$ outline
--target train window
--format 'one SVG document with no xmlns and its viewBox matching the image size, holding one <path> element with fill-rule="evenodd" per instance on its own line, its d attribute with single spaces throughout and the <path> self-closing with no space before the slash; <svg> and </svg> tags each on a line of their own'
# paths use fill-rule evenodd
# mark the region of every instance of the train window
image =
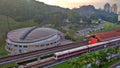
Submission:
<svg viewBox="0 0 120 68">
<path fill-rule="evenodd" d="M 56 43 L 58 42 L 53 42 Z"/>
<path fill-rule="evenodd" d="M 20 44 L 19 47 L 22 47 Z"/>
<path fill-rule="evenodd" d="M 27 48 L 29 46 L 24 46 L 22 47 Z"/>
<path fill-rule="evenodd" d="M 8 43 L 8 45 L 12 46 L 12 44 Z"/>
<path fill-rule="evenodd" d="M 29 48 L 33 48 L 33 45 L 29 45 Z"/>
<path fill-rule="evenodd" d="M 17 45 L 13 45 L 16 47 L 17 47 Z"/>
<path fill-rule="evenodd" d="M 99 47 L 98 50 L 104 49 L 104 45 L 103 47 Z"/>
<path fill-rule="evenodd" d="M 53 43 L 50 44 L 53 45 Z"/>
<path fill-rule="evenodd" d="M 9 43 L 6 44 L 9 45 Z"/>
<path fill-rule="evenodd" d="M 42 43 L 41 47 L 44 46 Z"/>
<path fill-rule="evenodd" d="M 99 50 L 104 49 L 104 46 L 102 45 L 100 46 L 94 47 L 89 49 L 89 52 Z"/>
<path fill-rule="evenodd" d="M 40 46 L 36 45 L 35 47 L 38 48 Z"/>
<path fill-rule="evenodd" d="M 46 44 L 46 46 L 49 46 L 49 44 Z"/>
</svg>

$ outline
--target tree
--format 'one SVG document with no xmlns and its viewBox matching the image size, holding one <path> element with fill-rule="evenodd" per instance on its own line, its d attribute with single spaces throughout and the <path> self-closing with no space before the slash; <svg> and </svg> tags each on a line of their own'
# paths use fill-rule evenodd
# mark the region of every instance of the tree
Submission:
<svg viewBox="0 0 120 68">
<path fill-rule="evenodd" d="M 118 53 L 119 55 L 120 53 L 120 47 L 117 47 L 117 52 L 116 52 L 115 48 L 111 47 L 109 47 L 109 48 L 98 51 L 87 53 L 82 54 L 80 57 L 73 59 L 75 60 L 71 60 L 71 62 L 70 62 L 73 67 L 74 68 L 87 68 L 85 67 L 89 64 L 91 64 L 92 68 L 102 68 L 102 64 L 103 65 L 107 62 L 109 61 L 107 60 L 111 61 L 111 60 L 107 58 L 110 57 L 110 59 L 112 55 Z M 97 62 L 99 63 L 96 63 Z"/>
<path fill-rule="evenodd" d="M 94 20 L 98 20 L 99 18 L 100 17 L 96 14 L 92 14 L 91 16 L 90 14 L 90 19 Z"/>
<path fill-rule="evenodd" d="M 68 64 L 70 64 L 70 65 L 74 67 L 72 68 L 79 68 L 83 66 L 83 64 L 78 62 L 81 60 L 79 59 L 73 59 L 69 61 Z"/>
<path fill-rule="evenodd" d="M 87 65 L 92 63 L 92 61 L 93 63 L 91 54 L 88 53 L 82 54 L 81 57 L 78 58 L 82 60 L 81 61 L 82 65 L 83 63 L 85 67 L 86 68 Z M 82 58 L 83 59 L 81 59 L 81 58 Z"/>
<path fill-rule="evenodd" d="M 109 61 L 111 61 L 112 55 L 116 53 L 114 52 L 116 52 L 114 47 L 109 47 L 107 50 L 108 55 L 109 59 L 108 57 Z"/>
<path fill-rule="evenodd" d="M 100 65 L 98 66 L 101 66 L 107 62 L 108 62 L 107 58 L 105 57 L 109 56 L 107 54 L 107 49 L 104 49 L 100 51 L 99 52 L 101 56 L 100 60 L 99 58 L 100 62 Z"/>
<path fill-rule="evenodd" d="M 99 51 L 96 51 L 91 53 L 92 57 L 92 61 L 95 63 L 92 63 L 92 66 L 97 67 L 99 67 L 99 60 L 101 59 L 101 55 Z M 97 64 L 97 62 L 98 62 L 98 63 Z"/>
<path fill-rule="evenodd" d="M 79 23 L 80 19 L 80 17 L 79 13 L 71 11 L 67 13 L 67 19 L 72 23 Z"/>
<path fill-rule="evenodd" d="M 119 58 L 120 56 L 120 47 L 117 47 L 117 52 Z"/>
<path fill-rule="evenodd" d="M 40 15 L 36 15 L 34 18 L 34 21 L 38 23 L 39 26 L 42 22 L 43 22 L 45 17 L 44 18 L 44 14 L 38 14 Z"/>
</svg>

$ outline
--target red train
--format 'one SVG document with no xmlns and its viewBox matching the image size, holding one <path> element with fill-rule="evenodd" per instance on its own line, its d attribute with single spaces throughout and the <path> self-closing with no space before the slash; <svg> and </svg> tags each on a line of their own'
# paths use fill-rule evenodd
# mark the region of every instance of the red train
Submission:
<svg viewBox="0 0 120 68">
<path fill-rule="evenodd" d="M 54 57 L 56 60 L 61 59 L 67 58 L 72 56 L 79 55 L 84 53 L 98 50 L 102 49 L 113 46 L 118 46 L 119 48 L 120 44 L 120 38 L 116 38 L 118 39 L 115 39 L 103 42 L 96 43 L 88 45 L 75 48 L 63 51 L 54 53 Z"/>
</svg>

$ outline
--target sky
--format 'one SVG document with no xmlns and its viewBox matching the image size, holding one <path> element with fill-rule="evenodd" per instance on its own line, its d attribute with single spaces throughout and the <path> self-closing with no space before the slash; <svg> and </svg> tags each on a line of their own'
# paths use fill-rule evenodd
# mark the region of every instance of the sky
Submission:
<svg viewBox="0 0 120 68">
<path fill-rule="evenodd" d="M 80 6 L 82 6 L 82 5 L 94 5 L 95 6 L 95 8 L 99 9 L 98 8 L 103 8 L 103 7 L 105 3 L 110 3 L 111 6 L 112 4 L 116 3 L 118 6 L 120 8 L 120 0 L 36 0 L 41 2 L 44 2 L 45 4 L 49 4 L 49 5 L 56 5 L 56 6 L 64 7 L 64 8 L 70 8 L 71 9 L 71 8 L 79 8 Z M 120 9 L 119 10 L 120 10 Z"/>
</svg>

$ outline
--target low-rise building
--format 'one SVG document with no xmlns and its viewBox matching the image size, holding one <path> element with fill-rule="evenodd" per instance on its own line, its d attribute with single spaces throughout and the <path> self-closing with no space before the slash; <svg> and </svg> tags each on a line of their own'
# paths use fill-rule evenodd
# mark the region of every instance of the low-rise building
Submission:
<svg viewBox="0 0 120 68">
<path fill-rule="evenodd" d="M 28 28 L 24 28 L 13 30 L 9 32 L 8 31 L 6 42 L 6 49 L 10 52 L 12 53 L 10 54 L 18 54 L 27 52 L 37 50 L 44 49 L 60 45 L 62 39 L 63 41 L 64 37 L 64 34 L 57 30 L 51 28 L 47 28 L 33 27 L 26 27 Z"/>
</svg>

